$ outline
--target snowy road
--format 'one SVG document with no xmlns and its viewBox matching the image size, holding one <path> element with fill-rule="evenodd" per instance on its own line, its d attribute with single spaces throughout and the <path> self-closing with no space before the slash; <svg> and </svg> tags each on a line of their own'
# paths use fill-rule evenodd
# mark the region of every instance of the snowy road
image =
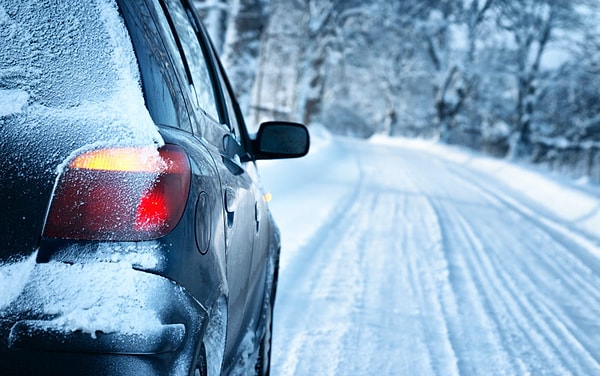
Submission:
<svg viewBox="0 0 600 376">
<path fill-rule="evenodd" d="M 264 183 L 273 193 L 272 211 L 282 230 L 284 245 L 276 310 L 273 362 L 273 375 L 497 375 L 552 374 L 600 375 L 600 272 L 598 212 L 600 196 L 595 189 L 572 185 L 556 186 L 529 172 L 507 176 L 513 167 L 495 161 L 478 167 L 470 155 L 457 153 L 454 159 L 442 155 L 446 149 L 335 139 L 317 141 L 316 151 L 303 160 L 268 163 L 262 166 Z"/>
</svg>

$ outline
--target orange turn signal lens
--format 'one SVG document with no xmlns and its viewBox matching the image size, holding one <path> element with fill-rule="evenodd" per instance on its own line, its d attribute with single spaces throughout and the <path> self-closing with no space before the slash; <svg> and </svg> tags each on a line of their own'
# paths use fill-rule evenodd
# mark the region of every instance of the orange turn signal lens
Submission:
<svg viewBox="0 0 600 376">
<path fill-rule="evenodd" d="M 154 172 L 163 170 L 165 168 L 164 163 L 156 149 L 150 148 L 135 148 L 117 148 L 96 150 L 88 152 L 77 157 L 69 163 L 69 167 L 76 169 L 99 170 L 129 172 Z"/>
</svg>

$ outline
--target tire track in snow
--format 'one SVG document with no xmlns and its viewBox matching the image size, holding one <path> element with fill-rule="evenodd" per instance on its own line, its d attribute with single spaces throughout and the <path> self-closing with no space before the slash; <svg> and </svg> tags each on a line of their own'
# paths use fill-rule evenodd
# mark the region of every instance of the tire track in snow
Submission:
<svg viewBox="0 0 600 376">
<path fill-rule="evenodd" d="M 519 373 L 532 370 L 537 373 L 553 373 L 561 371 L 578 374 L 587 374 L 598 371 L 598 348 L 594 341 L 572 322 L 572 312 L 565 312 L 560 302 L 572 300 L 577 295 L 583 303 L 577 309 L 591 322 L 598 317 L 598 275 L 586 273 L 585 266 L 573 259 L 567 249 L 552 241 L 551 234 L 537 223 L 515 214 L 513 210 L 500 202 L 499 220 L 492 227 L 473 221 L 473 214 L 446 207 L 446 213 L 455 214 L 454 220 L 449 214 L 445 223 L 460 223 L 455 232 L 463 232 L 467 238 L 465 250 L 470 251 L 471 256 L 467 270 L 472 270 L 482 286 L 481 291 L 488 296 L 483 298 L 489 302 L 501 302 L 490 305 L 492 314 L 503 319 L 499 326 L 500 334 L 506 337 L 505 332 L 518 339 L 528 338 L 529 345 L 520 347 L 530 351 L 519 365 Z M 565 282 L 559 288 L 567 292 L 558 295 L 556 289 L 547 288 L 548 283 L 559 279 Z M 511 340 L 505 338 L 512 359 L 523 359 L 522 354 L 516 353 Z M 507 228 L 506 212 L 512 215 L 515 224 L 514 228 Z M 519 252 L 510 250 L 510 243 L 518 250 L 527 252 L 527 257 L 519 257 Z M 498 206 L 498 200 L 492 200 L 489 206 Z M 485 273 L 476 272 L 482 266 L 486 266 Z M 548 248 L 552 249 L 553 257 L 548 257 Z M 487 239 L 502 239 L 497 244 Z M 519 330 L 527 335 L 519 337 Z M 586 274 L 594 278 L 583 279 Z"/>
<path fill-rule="evenodd" d="M 523 204 L 515 203 L 514 198 L 510 199 L 482 181 L 480 177 L 472 177 L 468 180 L 455 169 L 452 169 L 460 178 L 480 190 L 482 195 L 495 202 L 513 217 L 515 221 L 522 224 L 519 229 L 527 227 L 534 230 L 528 232 L 522 231 L 522 238 L 537 243 L 529 248 L 532 260 L 522 260 L 520 265 L 525 271 L 520 275 L 527 276 L 531 286 L 538 294 L 543 305 L 538 308 L 548 315 L 555 317 L 554 323 L 567 338 L 571 338 L 572 347 L 580 350 L 575 354 L 567 356 L 567 364 L 574 358 L 583 358 L 585 364 L 593 364 L 590 368 L 600 372 L 600 325 L 596 322 L 600 314 L 600 266 L 597 259 L 593 259 L 588 263 L 591 254 L 577 242 L 556 232 L 554 226 L 547 226 L 549 219 L 541 219 L 530 215 L 529 209 L 525 209 Z M 565 353 L 564 344 L 556 345 Z M 578 365 L 574 363 L 572 369 L 577 369 Z M 504 234 L 505 239 L 512 234 Z M 514 237 L 518 241 L 520 237 Z"/>
<path fill-rule="evenodd" d="M 470 252 L 466 269 L 473 271 L 484 295 L 482 297 L 489 305 L 490 315 L 502 318 L 499 329 L 501 334 L 505 339 L 504 347 L 510 351 L 513 359 L 521 360 L 519 367 L 519 373 L 533 372 L 537 374 L 551 373 L 588 374 L 593 370 L 597 370 L 598 364 L 578 339 L 578 335 L 565 329 L 564 322 L 568 322 L 568 317 L 557 313 L 556 296 L 546 294 L 540 290 L 541 282 L 535 279 L 536 275 L 526 268 L 520 267 L 526 260 L 506 262 L 515 256 L 504 252 L 505 245 L 500 248 L 482 242 L 483 229 L 477 229 L 470 224 L 462 213 L 456 212 L 457 218 L 453 221 L 459 225 L 473 247 L 469 247 Z"/>
<path fill-rule="evenodd" d="M 286 349 L 281 360 L 276 357 L 281 353 L 274 350 L 273 366 L 275 374 L 288 375 L 317 374 L 334 375 L 340 349 L 323 342 L 324 337 L 329 338 L 346 329 L 340 324 L 329 326 L 327 320 L 332 315 L 321 310 L 328 306 L 327 302 L 319 306 L 316 298 L 323 299 L 313 294 L 320 292 L 321 286 L 315 285 L 323 280 L 325 267 L 332 261 L 330 256 L 336 252 L 330 252 L 335 246 L 334 241 L 328 234 L 333 233 L 343 233 L 349 218 L 346 211 L 350 209 L 358 196 L 360 187 L 356 187 L 343 198 L 339 199 L 335 209 L 311 238 L 297 253 L 290 263 L 293 267 L 286 268 L 281 275 L 276 305 L 276 323 L 274 337 L 274 349 Z M 322 362 L 315 358 L 316 354 L 323 357 Z M 311 353 L 312 349 L 319 349 L 318 352 Z M 325 318 L 318 323 L 319 318 Z M 284 344 L 289 341 L 290 345 Z"/>
<path fill-rule="evenodd" d="M 377 204 L 367 211 L 371 220 L 365 231 L 369 235 L 365 238 L 372 249 L 361 261 L 367 277 L 367 295 L 363 298 L 368 308 L 367 312 L 360 312 L 357 321 L 369 314 L 380 320 L 385 313 L 393 318 L 385 320 L 387 325 L 376 332 L 378 341 L 371 351 L 358 351 L 345 357 L 354 360 L 357 354 L 371 354 L 372 362 L 363 362 L 349 369 L 358 374 L 433 374 L 448 375 L 457 374 L 456 359 L 448 336 L 447 321 L 439 299 L 449 293 L 448 272 L 447 263 L 441 250 L 440 227 L 429 201 L 411 182 L 411 160 L 395 153 L 391 155 L 385 149 L 380 153 L 369 149 L 363 156 L 365 168 L 364 176 L 368 182 L 368 194 L 371 200 Z M 349 343 L 362 343 L 360 325 L 351 335 Z M 394 314 L 389 314 L 390 305 Z M 398 334 L 390 336 L 390 332 Z"/>
<path fill-rule="evenodd" d="M 545 217 L 518 201 L 515 196 L 509 197 L 504 193 L 498 190 L 498 186 L 473 171 L 445 162 L 450 171 L 465 183 L 478 190 L 481 195 L 491 202 L 511 213 L 516 220 L 526 219 L 536 227 L 544 230 L 543 235 L 547 237 L 546 242 L 559 244 L 564 247 L 564 252 L 559 253 L 564 257 L 570 257 L 582 267 L 587 272 L 584 274 L 597 274 L 600 269 L 600 260 L 593 255 L 598 247 L 593 240 L 585 239 L 585 235 L 578 234 L 567 225 L 550 217 Z M 600 298 L 600 291 L 592 285 L 578 284 L 579 287 L 583 287 L 588 293 Z M 561 275 L 565 275 L 566 270 L 562 270 Z M 572 277 L 578 280 L 578 274 Z"/>
<path fill-rule="evenodd" d="M 278 375 L 417 374 L 421 375 L 538 374 L 599 374 L 600 338 L 600 277 L 598 260 L 587 258 L 581 246 L 510 204 L 482 183 L 455 165 L 418 151 L 381 147 L 346 141 L 343 146 L 354 150 L 362 166 L 361 181 L 340 198 L 336 208 L 310 240 L 296 254 L 282 275 L 277 304 L 273 372 Z"/>
<path fill-rule="evenodd" d="M 548 351 L 543 342 L 538 346 L 531 336 L 532 324 L 521 319 L 526 313 L 518 294 L 507 290 L 507 283 L 486 254 L 487 250 L 480 243 L 470 228 L 459 215 L 457 219 L 448 214 L 446 218 L 449 223 L 458 223 L 453 231 L 460 240 L 457 241 L 464 245 L 457 245 L 464 250 L 461 255 L 456 255 L 462 259 L 455 263 L 461 267 L 454 270 L 455 274 L 467 274 L 460 279 L 470 281 L 472 288 L 476 293 L 476 301 L 482 304 L 484 310 L 479 317 L 461 318 L 461 326 L 470 326 L 470 320 L 487 319 L 486 325 L 482 325 L 482 331 L 468 330 L 480 339 L 483 332 L 491 333 L 491 338 L 495 340 L 494 348 L 485 349 L 484 353 L 509 352 L 505 359 L 509 359 L 513 362 L 490 362 L 490 366 L 508 374 L 521 374 L 531 372 L 530 366 L 539 367 L 542 362 L 538 357 L 538 352 L 544 353 Z M 463 348 L 461 352 L 463 373 L 474 374 L 481 372 L 481 364 L 473 362 L 467 357 L 472 353 L 473 343 L 463 343 Z M 535 349 L 534 353 L 527 354 L 527 360 L 523 361 L 523 352 Z M 460 293 L 463 297 L 471 295 Z M 522 344 L 525 340 L 526 345 Z"/>
<path fill-rule="evenodd" d="M 351 309 L 361 289 L 360 280 L 344 280 L 339 277 L 344 275 L 343 267 L 352 267 L 349 250 L 356 249 L 357 237 L 360 232 L 360 224 L 355 222 L 355 218 L 360 218 L 357 204 L 363 188 L 363 180 L 359 173 L 358 182 L 342 197 L 338 198 L 334 208 L 323 222 L 320 227 L 295 255 L 281 275 L 276 307 L 273 368 L 274 374 L 287 375 L 336 375 L 342 349 L 341 338 L 352 323 L 347 320 Z M 335 146 L 343 151 L 347 146 L 343 144 Z M 316 184 L 326 184 L 327 177 L 323 179 Z M 286 349 L 283 353 L 276 349 Z"/>
<path fill-rule="evenodd" d="M 456 361 L 448 340 L 445 317 L 438 299 L 447 285 L 445 278 L 447 274 L 444 260 L 440 260 L 438 237 L 434 236 L 438 225 L 434 217 L 425 214 L 416 220 L 413 216 L 415 210 L 427 214 L 428 201 L 403 193 L 373 192 L 364 202 L 372 202 L 370 223 L 360 247 L 362 251 L 359 264 L 366 283 L 360 306 L 353 313 L 355 325 L 347 334 L 344 358 L 353 372 L 360 375 L 377 374 L 440 374 L 449 375 L 454 374 Z M 421 247 L 427 248 L 424 253 Z"/>
<path fill-rule="evenodd" d="M 448 191 L 448 187 L 452 187 L 455 182 L 445 169 L 436 166 L 436 171 L 424 177 L 422 171 L 431 170 L 431 160 L 415 154 L 410 159 L 415 164 L 410 177 L 416 187 L 428 200 L 439 227 L 440 247 L 447 265 L 449 291 L 439 297 L 448 326 L 448 337 L 456 357 L 458 374 L 502 374 L 507 370 L 507 374 L 514 374 L 509 355 L 503 349 L 497 333 L 490 329 L 495 327 L 494 319 L 489 317 L 486 302 L 483 298 L 480 286 L 471 273 L 474 269 L 464 263 L 464 253 L 473 247 L 464 237 L 464 233 L 456 227 L 448 213 L 454 213 L 470 206 L 478 207 L 483 204 L 473 199 L 472 192 L 464 190 L 459 186 L 460 194 Z"/>
<path fill-rule="evenodd" d="M 388 181 L 378 181 L 378 176 L 394 176 L 365 168 L 364 177 L 345 210 L 339 210 L 336 220 L 327 221 L 331 227 L 316 236 L 301 253 L 314 255 L 310 261 L 290 274 L 287 284 L 280 291 L 293 289 L 294 293 L 278 301 L 278 317 L 285 317 L 277 326 L 289 349 L 282 360 L 278 359 L 274 368 L 281 375 L 406 374 L 457 374 L 455 358 L 449 341 L 445 317 L 438 299 L 448 291 L 447 266 L 439 245 L 439 226 L 428 201 L 419 194 L 405 189 L 399 184 L 408 181 L 400 176 Z M 370 164 L 372 157 L 365 157 L 364 165 Z M 302 306 L 301 316 L 292 310 Z M 415 218 L 414 213 L 428 213 Z M 407 163 L 401 158 L 393 162 Z"/>
<path fill-rule="evenodd" d="M 444 241 L 444 248 L 450 267 L 450 279 L 456 300 L 449 305 L 448 317 L 452 340 L 458 359 L 458 366 L 461 374 L 518 374 L 516 365 L 514 364 L 512 354 L 503 348 L 499 320 L 497 316 L 490 315 L 489 302 L 495 298 L 485 291 L 482 281 L 492 277 L 480 270 L 480 265 L 469 262 L 467 254 L 474 246 L 471 240 L 462 229 L 453 224 L 453 218 L 441 204 L 436 203 L 436 210 L 440 219 Z M 450 213 L 455 213 L 457 208 L 451 207 Z"/>
</svg>

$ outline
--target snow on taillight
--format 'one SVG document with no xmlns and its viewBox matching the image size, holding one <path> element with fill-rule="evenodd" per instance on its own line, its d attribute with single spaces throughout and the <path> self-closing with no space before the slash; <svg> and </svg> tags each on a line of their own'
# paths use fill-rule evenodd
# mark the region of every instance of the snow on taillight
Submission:
<svg viewBox="0 0 600 376">
<path fill-rule="evenodd" d="M 48 238 L 125 241 L 154 239 L 165 235 L 177 225 L 184 211 L 188 196 L 191 171 L 187 155 L 180 147 L 173 145 L 165 145 L 157 150 L 152 148 L 114 148 L 95 150 L 77 156 L 70 162 L 59 178 L 49 210 L 43 235 Z"/>
</svg>

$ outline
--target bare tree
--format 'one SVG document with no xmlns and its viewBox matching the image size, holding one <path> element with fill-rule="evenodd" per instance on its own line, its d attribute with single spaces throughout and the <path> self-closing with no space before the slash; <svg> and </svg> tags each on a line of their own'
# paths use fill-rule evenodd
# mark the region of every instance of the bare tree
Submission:
<svg viewBox="0 0 600 376">
<path fill-rule="evenodd" d="M 225 36 L 228 25 L 228 15 L 230 7 L 229 0 L 194 0 L 194 5 L 201 15 L 207 28 L 209 34 L 218 52 L 221 53 L 224 45 Z"/>
<path fill-rule="evenodd" d="M 225 36 L 225 41 L 222 55 L 223 63 L 227 68 L 231 80 L 243 110 L 248 111 L 250 103 L 250 97 L 255 79 L 263 32 L 268 22 L 268 10 L 269 0 L 228 0 L 231 2 L 230 15 Z"/>
<path fill-rule="evenodd" d="M 345 5 L 343 0 L 307 0 L 304 4 L 304 11 L 307 16 L 301 30 L 301 34 L 305 37 L 302 45 L 302 54 L 298 72 L 296 107 L 296 118 L 307 124 L 311 123 L 314 116 L 322 112 L 323 94 L 326 86 L 327 76 L 326 64 L 327 54 L 331 51 L 331 47 L 335 42 L 337 35 L 336 18 L 339 14 L 340 7 Z"/>
<path fill-rule="evenodd" d="M 455 121 L 456 117 L 463 108 L 477 79 L 478 74 L 473 70 L 478 39 L 480 35 L 479 30 L 495 0 L 487 0 L 455 1 L 439 0 L 426 2 L 427 7 L 423 9 L 424 18 L 420 23 L 426 42 L 428 54 L 435 72 L 435 78 L 433 86 L 433 92 L 435 100 L 435 109 L 439 138 L 448 139 L 451 128 L 456 125 Z M 467 29 L 467 46 L 457 46 L 455 36 L 462 25 Z"/>
<path fill-rule="evenodd" d="M 576 10 L 578 2 L 569 0 L 512 0 L 502 2 L 498 19 L 498 26 L 502 29 L 507 31 L 513 36 L 515 45 L 514 56 L 517 87 L 517 94 L 513 124 L 510 139 L 510 152 L 512 156 L 527 155 L 530 151 L 531 145 L 531 121 L 534 113 L 539 92 L 537 80 L 540 78 L 542 57 L 557 30 L 572 30 L 581 27 L 579 15 Z"/>
</svg>

